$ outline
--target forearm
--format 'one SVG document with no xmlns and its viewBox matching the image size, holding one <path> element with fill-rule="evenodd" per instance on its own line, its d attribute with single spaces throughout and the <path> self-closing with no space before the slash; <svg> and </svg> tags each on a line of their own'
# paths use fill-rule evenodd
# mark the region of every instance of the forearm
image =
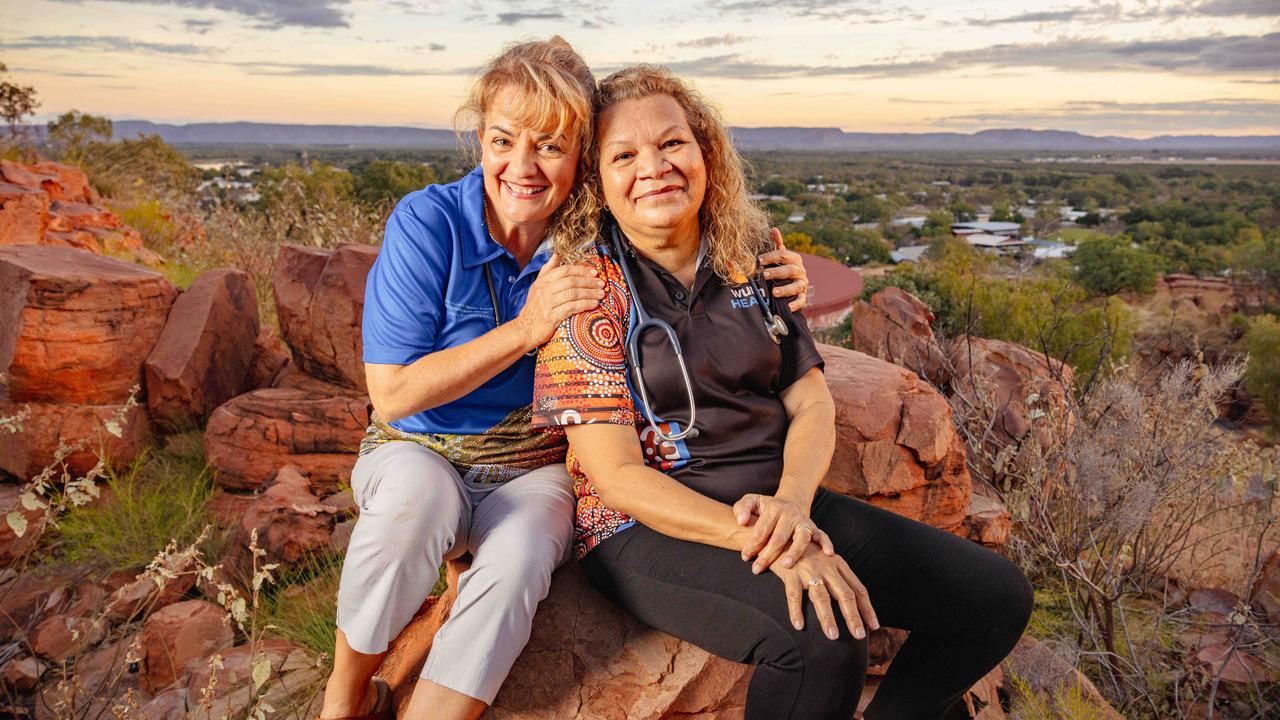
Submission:
<svg viewBox="0 0 1280 720">
<path fill-rule="evenodd" d="M 738 525 L 731 507 L 693 490 L 664 474 L 639 462 L 622 465 L 609 481 L 610 491 L 600 497 L 606 505 L 665 535 L 684 540 L 740 551 L 745 535 L 751 530 Z"/>
<path fill-rule="evenodd" d="M 795 503 L 805 511 L 809 510 L 815 493 L 828 471 L 835 444 L 834 413 L 834 404 L 828 401 L 809 404 L 791 419 L 785 440 L 783 459 L 783 470 L 776 496 Z"/>
<path fill-rule="evenodd" d="M 377 383 L 369 376 L 370 397 L 381 419 L 392 421 L 451 402 L 468 394 L 510 366 L 524 354 L 533 349 L 527 333 L 516 321 L 506 323 L 464 344 L 429 353 L 408 365 L 398 367 L 380 377 Z"/>
</svg>

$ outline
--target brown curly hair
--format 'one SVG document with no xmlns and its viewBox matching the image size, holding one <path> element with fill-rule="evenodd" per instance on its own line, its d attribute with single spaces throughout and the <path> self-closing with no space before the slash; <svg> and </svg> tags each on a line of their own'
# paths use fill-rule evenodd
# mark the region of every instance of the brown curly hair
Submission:
<svg viewBox="0 0 1280 720">
<path fill-rule="evenodd" d="M 529 127 L 549 130 L 552 135 L 565 135 L 579 151 L 575 185 L 563 204 L 554 212 L 546 236 L 558 244 L 565 239 L 594 238 L 598 233 L 599 206 L 596 194 L 584 191 L 583 180 L 589 172 L 588 154 L 594 135 L 594 111 L 595 79 L 586 63 L 567 41 L 558 35 L 544 41 L 529 41 L 510 45 L 486 65 L 478 77 L 474 80 L 466 98 L 455 114 L 454 125 L 460 142 L 474 149 L 478 161 L 478 146 L 465 135 L 483 128 L 484 116 L 497 94 L 507 88 L 515 88 L 522 98 L 523 116 L 515 119 Z"/>
<path fill-rule="evenodd" d="M 707 188 L 699 214 L 701 233 L 709 242 L 708 255 L 718 276 L 728 282 L 740 282 L 742 276 L 752 273 L 756 267 L 759 254 L 772 248 L 769 238 L 769 222 L 766 214 L 749 196 L 743 160 L 734 147 L 728 132 L 717 110 L 696 91 L 665 68 L 651 65 L 637 65 L 614 73 L 599 83 L 595 106 L 597 117 L 606 109 L 620 102 L 657 95 L 666 95 L 676 100 L 685 111 L 690 127 L 702 153 L 707 172 Z M 600 184 L 597 142 L 590 145 L 588 174 L 583 178 L 584 188 L 595 197 L 595 203 L 603 207 L 603 196 Z M 571 260 L 579 256 L 596 236 L 560 238 L 556 249 Z"/>
</svg>

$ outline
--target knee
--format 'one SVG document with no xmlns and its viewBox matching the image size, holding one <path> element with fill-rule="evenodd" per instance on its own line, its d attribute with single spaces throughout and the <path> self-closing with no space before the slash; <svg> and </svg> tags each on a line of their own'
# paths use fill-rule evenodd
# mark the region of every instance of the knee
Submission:
<svg viewBox="0 0 1280 720">
<path fill-rule="evenodd" d="M 835 686 L 847 686 L 855 678 L 860 678 L 865 674 L 868 662 L 868 645 L 866 640 L 857 640 L 850 635 L 841 623 L 841 637 L 835 640 L 828 639 L 816 626 L 807 625 L 804 631 L 794 631 L 780 628 L 776 633 L 770 633 L 761 645 L 764 655 L 762 662 L 785 672 L 793 673 L 807 684 L 815 682 Z"/>
<path fill-rule="evenodd" d="M 982 574 L 983 584 L 975 605 L 988 631 L 1017 640 L 1029 621 L 1034 605 L 1034 589 L 1025 574 L 1012 562 L 1001 556 L 996 556 L 990 567 Z"/>
</svg>

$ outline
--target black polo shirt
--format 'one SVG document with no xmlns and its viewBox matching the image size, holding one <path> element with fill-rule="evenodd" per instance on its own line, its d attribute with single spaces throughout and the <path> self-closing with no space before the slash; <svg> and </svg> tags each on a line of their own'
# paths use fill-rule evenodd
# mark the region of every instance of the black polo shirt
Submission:
<svg viewBox="0 0 1280 720">
<path fill-rule="evenodd" d="M 713 272 L 707 258 L 699 266 L 692 288 L 686 288 L 667 271 L 632 250 L 624 241 L 626 259 L 635 288 L 629 288 L 608 242 L 599 243 L 591 260 L 607 283 L 606 296 L 599 307 L 567 319 L 540 352 L 536 371 L 533 421 L 535 428 L 597 422 L 636 425 L 646 462 L 700 493 L 732 505 L 746 493 L 774 493 L 780 480 L 788 420 L 779 393 L 822 361 L 803 318 L 792 314 L 785 303 L 770 301 L 770 308 L 786 322 L 790 333 L 774 343 L 750 282 L 726 283 Z M 641 370 L 628 366 L 626 347 L 641 325 L 631 294 L 637 294 L 649 316 L 670 323 L 682 348 L 696 406 L 696 435 L 677 441 L 660 441 L 649 424 L 638 382 L 643 381 L 653 414 L 668 436 L 686 428 L 689 418 L 689 395 L 672 346 L 664 331 L 651 327 L 640 335 Z M 577 516 L 579 557 L 631 520 L 602 505 L 570 450 L 569 466 L 579 499 Z"/>
</svg>

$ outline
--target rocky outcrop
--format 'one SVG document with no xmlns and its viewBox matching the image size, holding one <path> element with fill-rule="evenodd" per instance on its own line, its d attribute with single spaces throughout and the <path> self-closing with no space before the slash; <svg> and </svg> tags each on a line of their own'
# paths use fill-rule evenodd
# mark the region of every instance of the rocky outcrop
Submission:
<svg viewBox="0 0 1280 720">
<path fill-rule="evenodd" d="M 1250 596 L 1250 602 L 1268 618 L 1271 623 L 1280 625 L 1280 550 L 1275 550 L 1266 559 L 1251 589 Z"/>
<path fill-rule="evenodd" d="M 154 420 L 166 428 L 182 428 L 196 426 L 218 406 L 248 389 L 249 375 L 255 356 L 255 342 L 259 333 L 258 310 L 253 280 L 246 272 L 229 269 L 217 269 L 202 274 L 175 301 L 166 324 L 145 364 L 148 407 Z"/>
<path fill-rule="evenodd" d="M 291 563 L 329 549 L 337 516 L 343 513 L 344 508 L 322 502 L 312 493 L 310 480 L 301 469 L 291 464 L 280 468 L 273 480 L 247 510 L 240 521 L 246 536 L 256 529 L 259 547 L 266 550 L 269 561 Z"/>
<path fill-rule="evenodd" d="M 0 368 L 8 372 L 8 396 L 12 401 L 101 405 L 122 403 L 143 380 L 142 365 L 159 338 L 178 291 L 161 275 L 128 263 L 65 247 L 0 247 Z"/>
<path fill-rule="evenodd" d="M 143 246 L 140 234 L 100 204 L 101 200 L 89 185 L 86 176 L 79 169 L 50 162 L 27 165 L 0 159 L 0 245 L 50 245 L 76 248 L 99 254 L 115 255 L 148 265 L 158 265 L 163 259 Z"/>
<path fill-rule="evenodd" d="M 260 389 L 274 386 L 277 377 L 290 362 L 289 350 L 271 328 L 262 327 L 254 341 L 254 358 L 249 370 L 246 380 L 247 389 Z"/>
<path fill-rule="evenodd" d="M 890 286 L 874 294 L 869 302 L 860 301 L 854 305 L 851 338 L 853 349 L 914 371 L 938 387 L 944 387 L 949 380 L 947 359 L 932 330 L 934 315 L 925 304 L 914 296 L 897 287 Z"/>
<path fill-rule="evenodd" d="M 0 401 L 0 416 L 6 417 L 25 412 L 30 413 L 22 423 L 23 431 L 16 434 L 0 433 L 0 469 L 22 479 L 32 478 L 53 461 L 60 442 L 79 443 L 78 448 L 62 460 L 72 472 L 82 476 L 97 463 L 99 449 L 105 449 L 105 455 L 118 464 L 126 464 L 139 454 L 152 436 L 152 426 L 145 406 L 60 404 L 56 403 L 16 403 Z M 107 430 L 107 425 L 123 413 L 123 420 L 119 425 L 119 436 Z"/>
<path fill-rule="evenodd" d="M 363 312 L 365 279 L 379 251 L 375 246 L 348 244 L 333 250 L 286 245 L 281 248 L 273 277 L 273 286 L 283 338 L 292 351 L 295 365 L 310 375 L 361 390 L 366 389 L 362 358 L 361 321 Z"/>
<path fill-rule="evenodd" d="M 971 480 L 965 464 L 965 445 L 952 426 L 951 409 L 943 396 L 915 373 L 862 353 L 827 345 L 818 345 L 826 364 L 826 380 L 836 404 L 837 445 L 824 487 L 867 500 L 873 504 L 950 531 L 959 531 L 970 506 Z"/>
<path fill-rule="evenodd" d="M 540 605 L 530 640 L 497 696 L 487 717 L 557 720 L 585 720 L 606 717 L 649 718 L 695 717 L 710 720 L 740 718 L 751 667 L 728 661 L 645 626 L 603 598 L 591 588 L 573 563 L 556 572 L 548 597 Z M 379 673 L 392 684 L 399 709 L 403 711 L 436 631 L 447 617 L 455 597 L 452 590 L 430 601 L 394 644 Z M 459 564 L 450 564 L 449 588 L 456 588 Z"/>
<path fill-rule="evenodd" d="M 151 614 L 144 623 L 141 644 L 144 663 L 143 675 L 146 688 L 152 692 L 161 690 L 184 677 L 192 660 L 207 657 L 212 651 L 232 646 L 234 634 L 230 626 L 224 622 L 224 611 L 216 605 L 202 600 L 188 600 L 169 605 Z"/>
<path fill-rule="evenodd" d="M 307 472 L 313 488 L 322 494 L 333 493 L 339 483 L 348 480 L 356 459 L 356 452 L 369 420 L 368 400 L 349 396 L 333 397 L 290 388 L 271 388 L 243 394 L 220 406 L 211 415 L 204 435 L 206 456 L 218 483 L 227 489 L 255 489 L 275 475 L 282 465 L 293 464 Z"/>
<path fill-rule="evenodd" d="M 1071 714 L 1067 708 L 1057 706 L 1059 701 L 1072 691 L 1078 693 L 1083 702 L 1092 707 L 1090 716 L 1105 720 L 1121 720 L 1122 716 L 1109 704 L 1089 679 L 1077 669 L 1074 664 L 1058 655 L 1047 645 L 1030 636 L 1023 636 L 1002 664 L 1007 681 L 1005 688 L 1007 694 L 1015 698 L 1024 690 L 1040 696 L 1043 702 L 1056 712 Z"/>
<path fill-rule="evenodd" d="M 976 436 L 980 438 L 985 457 L 977 459 L 985 466 L 1002 464 L 994 460 L 1003 453 L 1013 459 L 1033 441 L 1041 448 L 1049 448 L 1061 423 L 1070 422 L 1068 402 L 1070 390 L 1074 382 L 1074 371 L 1070 366 L 1011 342 L 961 335 L 952 342 L 949 353 L 953 371 L 951 403 L 961 422 L 973 428 Z"/>
</svg>

